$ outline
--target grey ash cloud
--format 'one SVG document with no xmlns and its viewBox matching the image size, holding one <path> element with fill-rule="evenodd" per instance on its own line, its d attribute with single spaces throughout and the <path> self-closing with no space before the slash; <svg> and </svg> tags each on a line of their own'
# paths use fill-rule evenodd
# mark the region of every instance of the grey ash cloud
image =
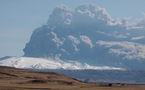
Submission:
<svg viewBox="0 0 145 90">
<path fill-rule="evenodd" d="M 30 40 L 26 45 L 24 49 L 24 56 L 31 57 L 54 57 L 59 56 L 60 59 L 67 60 L 75 60 L 83 62 L 86 62 L 95 65 L 103 65 L 120 66 L 124 66 L 124 65 L 129 68 L 140 68 L 144 67 L 143 63 L 145 63 L 145 40 L 144 36 L 145 32 L 145 25 L 144 23 L 145 19 L 143 18 L 134 23 L 137 23 L 135 24 L 130 24 L 127 19 L 116 18 L 112 18 L 105 8 L 99 7 L 95 5 L 91 4 L 82 4 L 73 10 L 63 5 L 57 6 L 52 12 L 49 17 L 48 22 L 44 25 L 34 30 Z M 141 65 L 139 61 L 138 63 L 138 59 L 139 60 L 143 61 Z M 131 65 L 136 64 L 136 67 Z"/>
</svg>

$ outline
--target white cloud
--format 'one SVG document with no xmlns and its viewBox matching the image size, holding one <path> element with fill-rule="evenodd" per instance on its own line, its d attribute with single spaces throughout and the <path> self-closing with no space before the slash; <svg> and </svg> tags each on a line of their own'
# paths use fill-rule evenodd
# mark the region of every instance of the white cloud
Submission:
<svg viewBox="0 0 145 90">
<path fill-rule="evenodd" d="M 136 20 L 135 22 L 135 26 L 139 28 L 140 29 L 145 29 L 145 14 L 144 17 Z"/>
<path fill-rule="evenodd" d="M 57 47 L 61 46 L 62 44 L 63 46 L 63 41 L 62 41 L 58 38 L 56 33 L 52 32 L 51 33 L 53 36 L 52 41 L 56 43 Z"/>
<path fill-rule="evenodd" d="M 97 31 L 97 33 L 107 36 L 117 38 L 128 38 L 126 37 L 130 34 L 129 33 L 123 34 L 118 33 L 120 32 L 115 31 L 110 33 L 99 31 Z"/>
<path fill-rule="evenodd" d="M 73 47 L 74 45 L 75 51 L 79 51 L 79 47 L 78 49 L 77 45 L 80 44 L 80 41 L 75 37 L 71 35 L 69 35 L 68 38 L 70 40 L 74 43 L 72 43 Z"/>
<path fill-rule="evenodd" d="M 125 27 L 127 29 L 140 29 L 145 28 L 145 15 L 143 18 L 139 19 L 136 22 L 135 20 L 135 24 L 129 24 L 128 19 L 130 18 L 112 18 L 110 14 L 109 14 L 105 8 L 100 7 L 93 4 L 83 4 L 79 6 L 74 10 L 72 10 L 63 5 L 57 6 L 50 15 L 49 17 L 48 24 L 53 26 L 58 25 L 62 25 L 79 24 L 97 24 L 95 25 L 99 24 L 113 26 L 118 26 Z"/>
<path fill-rule="evenodd" d="M 89 23 L 87 24 L 94 23 L 100 23 L 106 25 L 112 21 L 112 19 L 110 15 L 108 13 L 105 8 L 97 7 L 96 5 L 92 4 L 83 4 L 79 6 L 75 9 L 75 15 L 74 13 L 75 17 L 74 15 L 75 22 L 84 23 Z"/>
<path fill-rule="evenodd" d="M 91 47 L 89 48 L 93 48 L 93 45 L 91 40 L 88 36 L 82 35 L 80 35 L 80 39 L 85 43 Z"/>
<path fill-rule="evenodd" d="M 75 42 L 73 43 L 77 45 L 80 44 L 80 41 L 75 37 L 71 35 L 68 36 L 68 38 L 73 42 Z"/>
<path fill-rule="evenodd" d="M 111 53 L 117 55 L 123 55 L 124 57 L 122 58 L 127 59 L 139 59 L 137 60 L 141 59 L 145 59 L 145 45 L 140 44 L 138 43 L 128 42 L 126 41 L 122 42 L 108 41 L 99 41 L 95 43 L 102 46 L 103 46 L 109 49 L 109 53 Z"/>
<path fill-rule="evenodd" d="M 56 25 L 62 25 L 79 24 L 97 24 L 95 25 L 99 24 L 111 26 L 121 26 L 127 28 L 140 28 L 141 26 L 145 26 L 145 19 L 143 18 L 139 20 L 137 21 L 139 21 L 137 25 L 130 25 L 128 22 L 128 18 L 112 18 L 110 14 L 109 14 L 105 8 L 102 8 L 93 4 L 83 4 L 79 6 L 74 10 L 72 10 L 63 5 L 57 6 L 50 15 L 49 17 L 48 24 L 51 25 L 55 26 Z"/>
<path fill-rule="evenodd" d="M 58 25 L 67 24 L 71 24 L 72 19 L 71 21 L 72 17 L 72 13 L 71 9 L 68 8 L 63 5 L 59 5 L 61 6 L 57 6 L 53 11 L 49 17 L 48 24 L 51 25 L 55 25 L 53 26 Z"/>
<path fill-rule="evenodd" d="M 132 37 L 131 40 L 137 40 L 144 39 L 145 37 L 145 36 L 138 36 L 136 37 Z"/>
</svg>

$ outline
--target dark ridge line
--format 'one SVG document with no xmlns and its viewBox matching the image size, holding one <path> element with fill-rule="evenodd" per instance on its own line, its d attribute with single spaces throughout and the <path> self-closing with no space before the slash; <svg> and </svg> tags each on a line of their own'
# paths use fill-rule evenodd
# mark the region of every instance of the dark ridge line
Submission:
<svg viewBox="0 0 145 90">
<path fill-rule="evenodd" d="M 0 74 L 8 75 L 8 76 L 19 77 L 16 75 L 10 74 L 2 72 L 0 72 Z"/>
</svg>

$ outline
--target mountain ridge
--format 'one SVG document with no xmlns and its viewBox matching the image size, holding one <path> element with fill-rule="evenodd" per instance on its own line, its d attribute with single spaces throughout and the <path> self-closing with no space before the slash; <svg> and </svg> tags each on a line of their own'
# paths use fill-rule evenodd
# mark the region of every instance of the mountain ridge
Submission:
<svg viewBox="0 0 145 90">
<path fill-rule="evenodd" d="M 82 63 L 75 61 L 64 61 L 59 59 L 45 58 L 34 58 L 30 57 L 32 58 L 28 57 L 9 57 L 9 58 L 1 60 L 0 62 L 0 66 L 6 66 L 18 68 L 27 69 L 40 70 L 55 69 L 62 70 L 60 69 L 67 70 L 82 70 L 86 69 L 101 70 L 126 70 L 123 68 L 119 67 L 103 66 L 93 66 L 86 63 Z"/>
</svg>

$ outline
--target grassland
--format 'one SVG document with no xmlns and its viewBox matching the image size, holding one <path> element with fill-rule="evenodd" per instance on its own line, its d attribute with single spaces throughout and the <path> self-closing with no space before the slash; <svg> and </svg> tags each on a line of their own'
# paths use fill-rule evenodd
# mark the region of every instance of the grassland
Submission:
<svg viewBox="0 0 145 90">
<path fill-rule="evenodd" d="M 85 83 L 75 79 L 67 77 L 67 76 L 56 73 L 50 72 L 41 72 L 26 70 L 19 69 L 7 67 L 4 67 L 0 66 L 0 90 L 145 90 L 145 85 L 133 85 L 121 84 L 101 83 L 96 84 L 90 83 Z"/>
</svg>

